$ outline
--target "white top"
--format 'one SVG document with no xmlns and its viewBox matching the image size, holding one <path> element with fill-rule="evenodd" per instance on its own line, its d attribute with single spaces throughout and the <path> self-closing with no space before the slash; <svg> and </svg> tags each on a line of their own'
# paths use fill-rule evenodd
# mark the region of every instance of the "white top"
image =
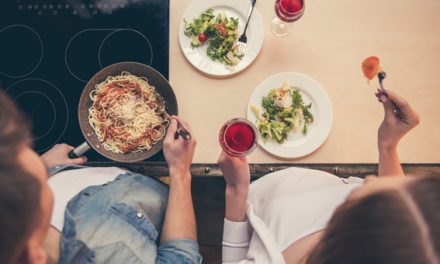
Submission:
<svg viewBox="0 0 440 264">
<path fill-rule="evenodd" d="M 349 194 L 364 181 L 360 178 L 353 177 L 342 179 L 326 172 L 299 168 L 290 168 L 269 174 L 251 184 L 247 206 L 247 222 L 243 223 L 232 222 L 225 219 L 223 239 L 223 263 L 284 263 L 282 252 L 292 244 L 302 238 L 325 228 L 333 213 L 338 206 L 343 203 Z"/>
<path fill-rule="evenodd" d="M 119 168 L 114 167 L 100 168 L 85 168 L 62 171 L 57 173 L 48 179 L 48 183 L 54 194 L 54 206 L 51 221 L 51 225 L 61 232 L 64 222 L 64 214 L 67 204 L 74 196 L 87 187 L 96 185 L 100 185 L 113 180 L 119 175 L 125 173 L 125 171 Z"/>
</svg>

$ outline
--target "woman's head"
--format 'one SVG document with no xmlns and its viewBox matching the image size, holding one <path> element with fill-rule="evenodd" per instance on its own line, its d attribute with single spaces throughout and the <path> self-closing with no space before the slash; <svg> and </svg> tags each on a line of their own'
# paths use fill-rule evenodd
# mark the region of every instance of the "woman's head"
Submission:
<svg viewBox="0 0 440 264">
<path fill-rule="evenodd" d="M 354 191 L 345 203 L 338 208 L 332 218 L 321 240 L 308 258 L 307 263 L 440 263 L 440 177 L 429 176 L 431 177 L 403 177 L 367 178 L 365 185 Z"/>
</svg>

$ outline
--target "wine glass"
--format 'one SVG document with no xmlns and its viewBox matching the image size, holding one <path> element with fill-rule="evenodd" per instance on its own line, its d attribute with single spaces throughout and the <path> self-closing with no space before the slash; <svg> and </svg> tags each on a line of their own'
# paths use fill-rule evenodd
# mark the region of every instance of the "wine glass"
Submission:
<svg viewBox="0 0 440 264">
<path fill-rule="evenodd" d="M 256 127 L 252 123 L 245 119 L 241 118 L 233 118 L 225 123 L 221 129 L 219 135 L 219 141 L 222 148 L 227 154 L 231 156 L 238 157 L 245 156 L 249 154 L 256 148 L 258 139 L 258 133 Z"/>
<path fill-rule="evenodd" d="M 292 29 L 292 22 L 296 21 L 296 20 L 300 19 L 304 12 L 304 0 L 276 0 L 275 5 L 275 14 L 276 14 L 272 20 L 271 29 L 275 36 L 280 37 L 284 37 L 290 34 Z"/>
</svg>

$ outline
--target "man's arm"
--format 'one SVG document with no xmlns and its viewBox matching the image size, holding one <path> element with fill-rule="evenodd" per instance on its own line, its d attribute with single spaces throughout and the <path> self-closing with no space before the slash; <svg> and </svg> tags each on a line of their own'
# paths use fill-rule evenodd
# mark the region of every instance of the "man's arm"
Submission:
<svg viewBox="0 0 440 264">
<path fill-rule="evenodd" d="M 61 144 L 57 144 L 48 151 L 41 155 L 41 158 L 47 167 L 49 169 L 50 169 L 56 166 L 63 165 L 82 165 L 87 162 L 87 157 L 84 156 L 73 159 L 68 158 L 68 153 L 75 148 L 64 143 Z M 49 175 L 50 178 L 53 175 Z"/>
<path fill-rule="evenodd" d="M 168 201 L 163 228 L 162 228 L 160 245 L 157 253 L 156 264 L 181 263 L 201 263 L 202 260 L 196 239 L 196 225 L 191 193 L 191 181 L 190 168 L 196 145 L 196 140 L 188 124 L 174 115 L 168 128 L 166 137 L 164 141 L 164 155 L 169 167 L 170 179 L 170 187 Z M 185 128 L 190 134 L 192 138 L 190 141 L 184 139 L 177 133 L 179 125 Z"/>
<path fill-rule="evenodd" d="M 189 239 L 196 240 L 196 225 L 191 193 L 191 179 L 190 168 L 196 145 L 196 140 L 188 124 L 179 118 L 174 116 L 170 123 L 164 143 L 164 155 L 168 163 L 170 175 L 170 190 L 164 224 L 161 236 L 161 243 L 178 239 Z M 178 135 L 176 139 L 179 124 L 191 133 L 192 139 L 188 141 Z"/>
<path fill-rule="evenodd" d="M 191 193 L 191 176 L 189 171 L 175 171 L 174 169 L 170 169 L 170 189 L 164 224 L 161 236 L 161 243 L 164 243 L 168 241 L 184 238 L 195 240 L 197 239 L 196 234 L 196 225 Z"/>
</svg>

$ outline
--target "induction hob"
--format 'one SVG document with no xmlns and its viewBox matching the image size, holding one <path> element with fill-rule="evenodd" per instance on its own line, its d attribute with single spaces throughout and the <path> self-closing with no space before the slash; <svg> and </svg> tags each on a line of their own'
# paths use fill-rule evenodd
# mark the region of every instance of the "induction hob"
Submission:
<svg viewBox="0 0 440 264">
<path fill-rule="evenodd" d="M 150 65 L 168 78 L 169 44 L 169 0 L 46 0 L 40 1 L 17 0 L 13 1 L 1 1 L 0 10 L 0 85 L 13 99 L 32 122 L 35 152 L 42 153 L 57 143 L 63 142 L 75 146 L 79 145 L 84 140 L 79 125 L 77 114 L 78 103 L 82 90 L 89 79 L 102 68 L 114 63 L 124 61 L 134 61 Z M 107 159 L 91 150 L 87 155 L 91 161 L 95 160 L 102 161 Z M 163 154 L 159 153 L 149 160 L 163 160 Z"/>
</svg>

